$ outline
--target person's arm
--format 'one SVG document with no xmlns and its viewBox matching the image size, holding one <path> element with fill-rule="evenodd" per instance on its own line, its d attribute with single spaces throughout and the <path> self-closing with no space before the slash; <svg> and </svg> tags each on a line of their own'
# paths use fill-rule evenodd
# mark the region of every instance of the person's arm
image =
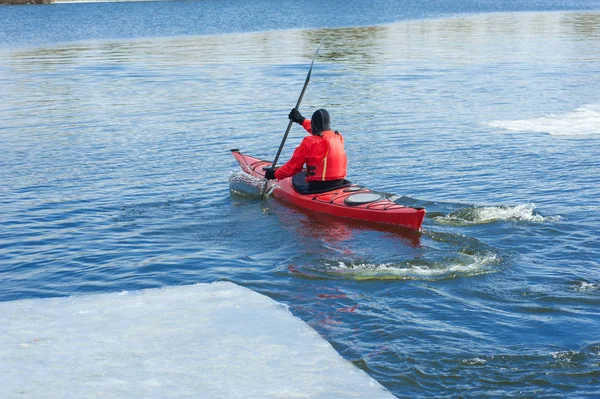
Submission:
<svg viewBox="0 0 600 399">
<path fill-rule="evenodd" d="M 297 108 L 293 108 L 289 114 L 288 117 L 291 121 L 300 124 L 307 132 L 312 134 L 311 123 L 311 121 L 303 117 L 302 115 Z"/>
<path fill-rule="evenodd" d="M 311 121 L 312 120 L 306 119 L 301 123 L 301 124 L 304 129 L 309 133 L 312 134 Z"/>
<path fill-rule="evenodd" d="M 294 175 L 302 170 L 305 162 L 309 143 L 307 140 L 310 136 L 304 139 L 301 143 L 295 150 L 291 159 L 275 171 L 275 177 L 278 181 Z"/>
</svg>

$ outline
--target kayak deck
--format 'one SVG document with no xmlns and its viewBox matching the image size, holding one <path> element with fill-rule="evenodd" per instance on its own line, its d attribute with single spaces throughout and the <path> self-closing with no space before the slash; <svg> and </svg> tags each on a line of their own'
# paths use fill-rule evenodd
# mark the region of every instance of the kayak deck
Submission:
<svg viewBox="0 0 600 399">
<path fill-rule="evenodd" d="M 365 187 L 355 184 L 350 184 L 321 193 L 308 193 L 300 192 L 294 188 L 293 178 L 290 177 L 277 182 L 277 186 L 273 189 L 272 196 L 277 199 L 310 210 L 335 216 L 385 224 L 396 225 L 415 230 L 420 229 L 426 212 L 424 208 L 405 207 L 378 194 Z M 231 152 L 244 172 L 258 178 L 264 178 L 265 173 L 263 167 L 271 167 L 271 162 L 262 160 L 242 153 L 235 149 Z"/>
</svg>

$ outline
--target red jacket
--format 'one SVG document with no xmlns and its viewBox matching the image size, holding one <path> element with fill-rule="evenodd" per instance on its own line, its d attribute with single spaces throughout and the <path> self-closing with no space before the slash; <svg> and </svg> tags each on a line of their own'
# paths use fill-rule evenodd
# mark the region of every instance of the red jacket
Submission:
<svg viewBox="0 0 600 399">
<path fill-rule="evenodd" d="M 321 135 L 312 135 L 305 137 L 301 143 L 295 150 L 291 159 L 274 172 L 277 180 L 281 180 L 285 178 L 290 177 L 301 171 L 306 163 L 307 169 L 307 174 L 306 181 L 326 181 L 342 179 L 346 176 L 347 159 L 344 149 L 344 140 L 342 134 L 331 131 L 332 130 L 322 131 Z M 312 132 L 310 119 L 306 119 L 301 125 L 310 133 Z"/>
</svg>

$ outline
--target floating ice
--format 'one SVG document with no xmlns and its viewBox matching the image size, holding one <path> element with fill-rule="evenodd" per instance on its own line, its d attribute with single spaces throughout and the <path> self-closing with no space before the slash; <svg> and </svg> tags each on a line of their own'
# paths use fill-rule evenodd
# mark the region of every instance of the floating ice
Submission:
<svg viewBox="0 0 600 399">
<path fill-rule="evenodd" d="M 594 135 L 600 134 L 600 104 L 592 104 L 583 106 L 565 114 L 551 114 L 536 118 L 524 120 L 493 121 L 488 123 L 489 126 L 515 131 L 534 132 L 542 132 L 557 136 L 571 136 Z"/>
<path fill-rule="evenodd" d="M 63 298 L 24 300 L 0 303 L 0 357 L 3 363 L 0 378 L 0 398 L 91 398 L 164 398 L 168 397 L 223 398 L 389 398 L 394 396 L 364 372 L 342 358 L 333 348 L 305 323 L 291 315 L 283 306 L 264 296 L 231 283 L 216 283 L 114 294 Z"/>
</svg>

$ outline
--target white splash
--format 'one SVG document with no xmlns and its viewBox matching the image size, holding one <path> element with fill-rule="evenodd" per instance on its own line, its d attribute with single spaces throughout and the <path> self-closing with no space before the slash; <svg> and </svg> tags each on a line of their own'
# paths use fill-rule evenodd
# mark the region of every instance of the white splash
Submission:
<svg viewBox="0 0 600 399">
<path fill-rule="evenodd" d="M 422 280 L 439 279 L 461 276 L 470 276 L 493 272 L 490 266 L 499 263 L 498 255 L 493 254 L 485 255 L 464 255 L 465 259 L 461 260 L 455 260 L 447 262 L 433 263 L 426 265 L 406 265 L 406 266 L 390 263 L 379 264 L 361 263 L 352 263 L 348 265 L 344 262 L 340 261 L 336 267 L 332 267 L 330 272 L 357 279 L 409 279 Z"/>
<path fill-rule="evenodd" d="M 493 121 L 488 123 L 489 126 L 499 128 L 515 131 L 548 133 L 555 136 L 569 136 L 600 135 L 600 104 L 591 104 L 582 106 L 570 112 L 563 114 L 550 114 L 535 118 L 522 120 Z"/>
<path fill-rule="evenodd" d="M 267 198 L 276 187 L 276 183 L 273 181 L 268 181 L 264 179 L 255 177 L 241 171 L 231 173 L 229 180 L 230 191 L 238 195 L 253 197 Z"/>
<path fill-rule="evenodd" d="M 577 286 L 576 285 L 575 290 L 579 292 L 591 292 L 600 291 L 600 284 L 590 283 L 586 282 L 582 282 Z"/>
<path fill-rule="evenodd" d="M 502 206 L 482 207 L 477 209 L 475 213 L 476 215 L 476 221 L 481 223 L 484 222 L 499 220 L 514 220 L 541 223 L 545 221 L 544 217 L 534 212 L 535 208 L 535 204 L 522 204 L 515 206 Z"/>
<path fill-rule="evenodd" d="M 460 362 L 465 365 L 480 366 L 488 364 L 486 363 L 488 362 L 484 359 L 479 358 L 475 357 L 476 358 L 464 359 Z"/>
<path fill-rule="evenodd" d="M 559 361 L 569 363 L 579 354 L 577 351 L 570 351 L 564 350 L 566 351 L 559 351 L 551 352 L 549 353 L 552 358 Z"/>
<path fill-rule="evenodd" d="M 535 206 L 532 202 L 528 204 L 522 204 L 514 206 L 498 206 L 470 207 L 457 210 L 447 215 L 434 217 L 434 220 L 438 223 L 448 225 L 470 225 L 490 223 L 501 220 L 507 220 L 536 223 L 555 222 L 560 220 L 561 216 L 555 216 L 545 217 L 535 212 Z"/>
</svg>

